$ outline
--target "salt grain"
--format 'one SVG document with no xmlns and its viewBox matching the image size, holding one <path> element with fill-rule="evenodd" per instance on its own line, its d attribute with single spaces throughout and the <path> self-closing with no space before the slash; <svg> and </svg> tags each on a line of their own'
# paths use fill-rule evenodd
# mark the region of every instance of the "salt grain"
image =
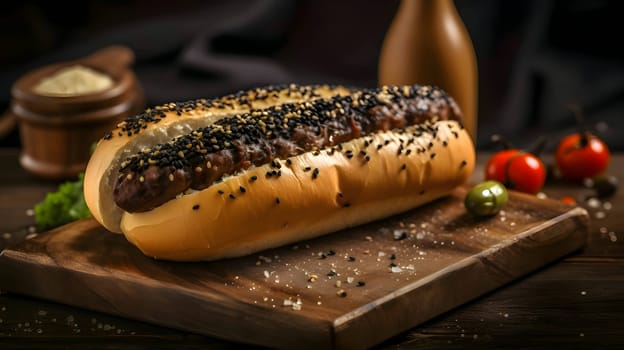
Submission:
<svg viewBox="0 0 624 350">
<path fill-rule="evenodd" d="M 536 197 L 540 199 L 546 199 L 547 197 L 547 195 L 545 193 L 541 192 L 540 192 L 536 194 Z"/>
<path fill-rule="evenodd" d="M 608 232 L 608 228 L 606 227 L 600 227 L 599 232 L 603 234 L 606 234 Z"/>
<path fill-rule="evenodd" d="M 585 295 L 588 293 L 585 291 L 581 291 L 581 295 Z"/>
<path fill-rule="evenodd" d="M 603 209 L 607 210 L 611 210 L 612 209 L 612 205 L 611 202 L 604 202 L 603 205 Z"/>
<path fill-rule="evenodd" d="M 39 310 L 38 313 L 39 316 L 45 316 L 47 315 L 47 311 L 43 310 Z"/>
<path fill-rule="evenodd" d="M 587 202 L 588 207 L 593 208 L 599 208 L 601 204 L 601 203 L 597 198 L 591 197 Z"/>
<path fill-rule="evenodd" d="M 9 233 L 7 232 L 2 234 L 3 239 L 7 240 L 11 239 L 12 235 Z"/>
<path fill-rule="evenodd" d="M 597 219 L 603 219 L 607 216 L 606 215 L 604 212 L 600 211 L 599 211 L 595 213 L 594 217 Z"/>
<path fill-rule="evenodd" d="M 391 270 L 392 273 L 399 273 L 403 271 L 403 269 L 401 267 L 397 266 L 392 266 L 390 270 Z"/>
<path fill-rule="evenodd" d="M 30 216 L 29 217 L 34 215 L 34 210 L 32 209 L 27 209 L 25 212 L 26 216 Z"/>
<path fill-rule="evenodd" d="M 610 241 L 613 242 L 617 242 L 617 236 L 615 232 L 612 231 L 608 233 Z"/>
</svg>

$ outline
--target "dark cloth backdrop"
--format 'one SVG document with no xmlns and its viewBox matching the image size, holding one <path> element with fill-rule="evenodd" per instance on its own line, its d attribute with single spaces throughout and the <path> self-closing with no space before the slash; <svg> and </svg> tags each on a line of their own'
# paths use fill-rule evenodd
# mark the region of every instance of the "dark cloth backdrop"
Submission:
<svg viewBox="0 0 624 350">
<path fill-rule="evenodd" d="M 398 1 L 322 0 L 237 0 L 228 1 L 85 0 L 81 1 L 41 1 L 3 2 L 0 7 L 0 109 L 6 110 L 9 104 L 11 84 L 22 74 L 42 65 L 83 56 L 109 45 L 121 44 L 131 47 L 137 56 L 134 68 L 145 91 L 148 105 L 219 95 L 259 85 L 289 83 L 339 83 L 370 87 L 375 86 L 378 54 L 386 30 L 397 8 Z M 618 132 L 624 125 L 624 56 L 621 49 L 621 18 L 624 2 L 616 0 L 535 0 L 531 1 L 457 0 L 456 4 L 472 37 L 479 62 L 479 148 L 487 148 L 490 133 L 502 133 L 520 147 L 528 146 L 538 135 L 548 135 L 551 141 L 574 129 L 574 120 L 566 105 L 574 102 L 584 109 L 589 127 L 597 129 L 613 149 L 624 149 L 624 138 Z M 0 139 L 0 145 L 19 145 L 16 131 Z"/>
</svg>

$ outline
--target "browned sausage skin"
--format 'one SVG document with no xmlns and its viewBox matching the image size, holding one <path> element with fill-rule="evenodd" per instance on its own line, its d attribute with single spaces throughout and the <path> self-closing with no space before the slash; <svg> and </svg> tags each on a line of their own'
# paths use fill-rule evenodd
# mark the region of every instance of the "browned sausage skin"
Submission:
<svg viewBox="0 0 624 350">
<path fill-rule="evenodd" d="M 266 177 L 280 176 L 281 161 L 300 154 L 330 148 L 339 152 L 341 143 L 382 131 L 404 128 L 408 126 L 419 125 L 413 136 L 417 137 L 419 133 L 437 133 L 430 123 L 440 120 L 461 120 L 460 112 L 454 101 L 439 89 L 419 86 L 354 91 L 351 96 L 337 96 L 296 103 L 286 103 L 223 118 L 208 126 L 196 129 L 190 133 L 151 147 L 133 155 L 122 162 L 114 188 L 114 200 L 119 207 L 128 212 L 148 211 L 172 199 L 188 190 L 203 190 L 226 176 L 236 174 L 251 167 L 271 163 L 274 170 L 267 172 Z M 373 147 L 384 147 L 383 143 Z"/>
</svg>

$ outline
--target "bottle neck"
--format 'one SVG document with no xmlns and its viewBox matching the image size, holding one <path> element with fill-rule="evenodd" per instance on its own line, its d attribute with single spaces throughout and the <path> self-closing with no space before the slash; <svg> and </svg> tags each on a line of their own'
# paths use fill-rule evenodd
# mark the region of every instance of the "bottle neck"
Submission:
<svg viewBox="0 0 624 350">
<path fill-rule="evenodd" d="M 431 19 L 431 16 L 434 16 L 442 14 L 457 14 L 456 8 L 453 0 L 402 0 L 400 4 L 399 12 L 413 16 L 412 19 Z"/>
</svg>

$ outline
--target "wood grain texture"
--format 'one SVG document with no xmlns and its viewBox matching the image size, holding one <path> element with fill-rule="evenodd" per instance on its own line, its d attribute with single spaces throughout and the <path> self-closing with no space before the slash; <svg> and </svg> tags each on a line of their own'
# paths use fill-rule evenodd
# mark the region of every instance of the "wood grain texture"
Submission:
<svg viewBox="0 0 624 350">
<path fill-rule="evenodd" d="M 4 252 L 0 258 L 0 288 L 6 290 L 165 326 L 236 341 L 275 347 L 344 348 L 369 347 L 511 281 L 581 247 L 587 239 L 588 217 L 583 209 L 566 206 L 557 202 L 514 193 L 504 212 L 492 218 L 478 219 L 466 215 L 461 201 L 466 189 L 460 188 L 450 196 L 419 209 L 379 222 L 355 228 L 293 246 L 283 247 L 247 257 L 209 263 L 176 263 L 157 261 L 145 257 L 121 236 L 108 233 L 91 220 L 80 221 L 39 236 Z M 284 305 L 284 300 L 301 301 L 301 311 Z M 342 288 L 347 293 L 344 298 L 336 294 Z M 396 264 L 395 272 L 391 272 L 390 263 Z M 406 239 L 396 240 L 404 231 Z M 364 281 L 365 285 L 357 287 L 357 281 Z"/>
</svg>

